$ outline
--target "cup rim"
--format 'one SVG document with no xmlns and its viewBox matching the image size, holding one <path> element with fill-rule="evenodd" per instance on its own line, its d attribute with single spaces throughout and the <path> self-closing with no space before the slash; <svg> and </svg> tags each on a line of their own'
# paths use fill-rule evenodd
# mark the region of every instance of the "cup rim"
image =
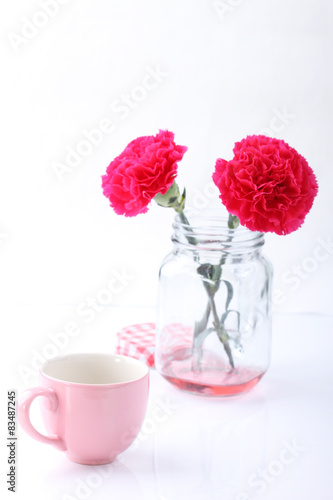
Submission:
<svg viewBox="0 0 333 500">
<path fill-rule="evenodd" d="M 49 359 L 45 361 L 39 369 L 40 376 L 42 376 L 47 379 L 52 380 L 61 384 L 66 385 L 82 387 L 101 388 L 123 386 L 137 382 L 143 379 L 149 375 L 149 367 L 141 361 L 133 357 L 114 353 L 88 352 L 82 352 L 78 353 L 71 353 L 64 355 L 59 355 Z M 136 378 L 127 381 L 121 382 L 95 383 L 87 383 L 75 382 L 68 380 L 64 380 L 50 375 L 45 373 L 45 369 L 48 364 L 54 362 L 68 358 L 73 358 L 82 356 L 91 357 L 89 356 L 103 357 L 108 357 L 112 359 L 120 358 L 129 361 L 135 365 L 139 366 L 144 369 L 144 374 Z"/>
</svg>

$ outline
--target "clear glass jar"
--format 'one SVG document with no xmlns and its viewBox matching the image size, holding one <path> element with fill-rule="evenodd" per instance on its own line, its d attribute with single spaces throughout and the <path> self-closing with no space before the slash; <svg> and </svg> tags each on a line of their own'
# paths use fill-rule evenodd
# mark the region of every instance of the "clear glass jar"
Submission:
<svg viewBox="0 0 333 500">
<path fill-rule="evenodd" d="M 264 234 L 251 231 L 241 226 L 234 229 L 228 229 L 228 220 L 215 212 L 202 211 L 202 213 L 188 212 L 176 216 L 173 226 L 173 251 L 163 261 L 160 271 L 159 293 L 157 312 L 157 331 L 155 361 L 156 367 L 160 374 L 173 384 L 186 391 L 212 396 L 226 396 L 241 393 L 250 389 L 260 380 L 269 366 L 271 345 L 271 296 L 272 266 L 263 256 Z"/>
</svg>

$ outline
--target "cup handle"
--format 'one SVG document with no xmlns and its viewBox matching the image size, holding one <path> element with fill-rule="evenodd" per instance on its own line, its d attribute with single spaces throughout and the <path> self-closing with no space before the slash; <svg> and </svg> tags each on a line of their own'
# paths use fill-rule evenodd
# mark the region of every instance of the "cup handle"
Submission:
<svg viewBox="0 0 333 500">
<path fill-rule="evenodd" d="M 65 451 L 66 447 L 64 442 L 59 436 L 55 435 L 46 436 L 38 432 L 32 424 L 30 418 L 30 407 L 34 399 L 39 396 L 46 397 L 49 403 L 49 410 L 54 411 L 58 408 L 59 402 L 57 394 L 53 389 L 39 387 L 25 390 L 21 396 L 18 405 L 18 419 L 21 426 L 30 436 L 43 443 L 51 444 L 61 451 Z"/>
</svg>

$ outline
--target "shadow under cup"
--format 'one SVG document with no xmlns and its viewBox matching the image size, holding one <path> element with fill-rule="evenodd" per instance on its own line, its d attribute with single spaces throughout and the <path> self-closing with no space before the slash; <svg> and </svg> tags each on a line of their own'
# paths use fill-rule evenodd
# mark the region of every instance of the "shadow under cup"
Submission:
<svg viewBox="0 0 333 500">
<path fill-rule="evenodd" d="M 51 444 L 66 454 L 70 460 L 83 464 L 103 464 L 113 462 L 118 455 L 129 447 L 138 435 L 144 419 L 148 402 L 149 382 L 149 374 L 148 367 L 136 359 L 125 356 L 108 354 L 74 354 L 56 358 L 45 363 L 40 371 L 40 386 L 23 392 L 19 402 L 18 416 L 20 424 L 29 435 L 42 442 Z M 42 435 L 31 424 L 29 413 L 31 403 L 37 396 L 41 396 L 41 411 L 44 424 L 49 436 Z"/>
</svg>

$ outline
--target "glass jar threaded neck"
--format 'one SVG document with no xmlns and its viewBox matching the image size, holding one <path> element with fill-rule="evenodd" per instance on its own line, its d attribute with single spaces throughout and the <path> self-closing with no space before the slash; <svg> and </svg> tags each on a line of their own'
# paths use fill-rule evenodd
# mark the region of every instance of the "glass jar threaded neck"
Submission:
<svg viewBox="0 0 333 500">
<path fill-rule="evenodd" d="M 182 251 L 197 252 L 217 252 L 231 255 L 238 255 L 254 253 L 264 245 L 264 233 L 252 231 L 240 225 L 235 229 L 228 229 L 228 218 L 216 210 L 206 210 L 201 213 L 194 211 L 185 211 L 183 217 L 182 214 L 177 214 L 174 220 L 173 229 L 172 240 L 176 248 Z"/>
</svg>

